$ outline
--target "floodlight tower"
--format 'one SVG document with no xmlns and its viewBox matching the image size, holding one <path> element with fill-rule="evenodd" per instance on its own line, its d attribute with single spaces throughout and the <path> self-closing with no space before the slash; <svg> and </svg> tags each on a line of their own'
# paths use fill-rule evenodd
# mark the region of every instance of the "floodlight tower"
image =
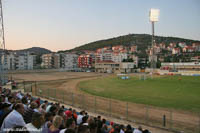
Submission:
<svg viewBox="0 0 200 133">
<path fill-rule="evenodd" d="M 151 57 L 151 68 L 154 70 L 156 67 L 157 60 L 157 56 L 155 55 L 155 51 L 154 47 L 155 43 L 154 34 L 154 23 L 157 22 L 158 22 L 159 12 L 160 12 L 159 9 L 151 9 L 150 12 L 149 16 L 150 20 L 150 21 L 152 24 L 152 53 L 150 57 Z"/>
<path fill-rule="evenodd" d="M 0 85 L 5 83 L 5 71 L 4 67 L 5 63 L 5 44 L 4 31 L 3 16 L 2 1 L 3 0 L 0 0 Z"/>
</svg>

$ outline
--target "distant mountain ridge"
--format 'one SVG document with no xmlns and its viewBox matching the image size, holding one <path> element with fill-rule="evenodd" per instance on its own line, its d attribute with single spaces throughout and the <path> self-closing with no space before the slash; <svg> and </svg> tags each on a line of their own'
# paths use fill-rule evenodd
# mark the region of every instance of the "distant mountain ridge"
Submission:
<svg viewBox="0 0 200 133">
<path fill-rule="evenodd" d="M 52 51 L 45 48 L 37 47 L 34 47 L 25 49 L 17 50 L 10 50 L 8 51 L 13 51 L 19 53 L 20 54 L 21 53 L 28 52 L 33 53 L 37 55 L 48 54 L 48 53 L 52 53 Z"/>
<path fill-rule="evenodd" d="M 60 52 L 75 51 L 92 50 L 96 50 L 96 49 L 105 47 L 109 46 L 122 45 L 126 46 L 133 45 L 137 45 L 138 49 L 139 50 L 143 53 L 149 47 L 147 46 L 151 46 L 152 36 L 148 34 L 129 34 L 127 35 L 121 36 L 108 39 L 101 40 L 93 42 L 86 44 L 83 45 L 70 50 L 62 51 L 58 51 Z M 200 41 L 196 40 L 187 39 L 175 37 L 170 37 L 156 36 L 155 38 L 155 42 L 158 43 L 165 43 L 168 47 L 169 43 L 173 43 L 184 42 L 189 45 L 193 44 L 191 43 L 196 43 L 196 42 L 200 43 Z"/>
</svg>

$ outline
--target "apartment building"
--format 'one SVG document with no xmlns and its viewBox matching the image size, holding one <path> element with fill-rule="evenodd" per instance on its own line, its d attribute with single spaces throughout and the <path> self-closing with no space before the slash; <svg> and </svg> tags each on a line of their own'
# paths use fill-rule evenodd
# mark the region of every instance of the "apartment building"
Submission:
<svg viewBox="0 0 200 133">
<path fill-rule="evenodd" d="M 126 63 L 127 62 L 116 63 L 118 62 L 108 61 L 100 61 L 96 63 L 95 64 L 95 72 L 104 73 L 129 73 L 133 72 L 134 66 L 135 64 L 130 62 Z"/>
<path fill-rule="evenodd" d="M 61 68 L 68 70 L 77 70 L 78 68 L 78 55 L 73 53 L 65 53 L 61 54 Z"/>
<path fill-rule="evenodd" d="M 41 67 L 48 69 L 52 69 L 55 68 L 56 69 L 60 68 L 61 64 L 60 66 L 60 54 L 55 53 L 52 53 L 48 54 L 43 54 L 42 57 L 42 62 Z"/>
<path fill-rule="evenodd" d="M 92 55 L 88 54 L 82 54 L 84 55 L 80 55 L 78 58 L 78 67 L 83 68 L 92 68 L 93 64 L 94 64 L 94 60 L 92 59 L 94 59 Z"/>
<path fill-rule="evenodd" d="M 36 64 L 36 56 L 32 54 L 31 54 L 28 52 L 26 52 L 18 54 L 13 52 L 8 52 L 10 53 L 7 53 L 3 56 L 6 56 L 1 58 L 3 59 L 4 57 L 5 62 L 4 67 L 6 70 L 30 70 L 34 69 L 34 68 Z"/>
<path fill-rule="evenodd" d="M 126 53 L 113 53 L 112 57 L 112 61 L 115 62 L 121 62 L 125 59 L 128 59 L 128 54 Z"/>
</svg>

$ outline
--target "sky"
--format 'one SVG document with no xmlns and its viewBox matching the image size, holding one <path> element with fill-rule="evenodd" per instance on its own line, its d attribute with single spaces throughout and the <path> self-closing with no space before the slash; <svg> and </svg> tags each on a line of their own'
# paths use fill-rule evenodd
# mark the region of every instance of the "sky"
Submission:
<svg viewBox="0 0 200 133">
<path fill-rule="evenodd" d="M 155 25 L 155 34 L 161 36 L 169 36 L 185 38 L 189 39 L 200 40 L 200 0 L 2 0 L 3 8 L 5 39 L 6 49 L 10 49 L 14 50 L 19 49 L 23 49 L 33 47 L 41 47 L 49 49 L 55 52 L 61 50 L 71 49 L 94 41 L 135 33 L 140 34 L 151 34 L 151 24 L 149 21 L 149 12 L 152 7 L 160 10 L 159 20 Z"/>
</svg>

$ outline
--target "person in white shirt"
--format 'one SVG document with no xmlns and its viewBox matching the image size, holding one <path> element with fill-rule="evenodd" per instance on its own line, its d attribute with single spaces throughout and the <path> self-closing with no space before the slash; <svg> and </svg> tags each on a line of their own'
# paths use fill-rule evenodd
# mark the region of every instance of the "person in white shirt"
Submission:
<svg viewBox="0 0 200 133">
<path fill-rule="evenodd" d="M 77 123 L 79 126 L 82 122 L 82 119 L 84 115 L 84 111 L 81 111 L 77 118 Z"/>
<path fill-rule="evenodd" d="M 133 133 L 142 133 L 142 127 L 140 126 L 139 125 L 138 129 L 134 129 Z"/>
<path fill-rule="evenodd" d="M 49 112 L 50 109 L 53 104 L 54 103 L 50 103 L 46 108 L 46 112 Z"/>
<path fill-rule="evenodd" d="M 23 118 L 22 115 L 24 112 L 24 108 L 23 104 L 19 103 L 17 105 L 16 103 L 15 109 L 16 110 L 14 110 L 5 118 L 1 127 L 1 131 L 0 132 L 3 133 L 4 133 L 8 130 L 14 127 L 19 126 L 25 126 L 25 123 Z"/>
<path fill-rule="evenodd" d="M 15 95 L 20 99 L 24 98 L 23 97 L 21 93 L 21 91 L 20 91 Z"/>
<path fill-rule="evenodd" d="M 41 127 L 44 123 L 44 115 L 40 113 L 36 112 L 34 112 L 32 116 L 32 122 L 25 125 L 25 126 L 30 133 L 41 133 L 42 132 L 42 128 Z"/>
</svg>

